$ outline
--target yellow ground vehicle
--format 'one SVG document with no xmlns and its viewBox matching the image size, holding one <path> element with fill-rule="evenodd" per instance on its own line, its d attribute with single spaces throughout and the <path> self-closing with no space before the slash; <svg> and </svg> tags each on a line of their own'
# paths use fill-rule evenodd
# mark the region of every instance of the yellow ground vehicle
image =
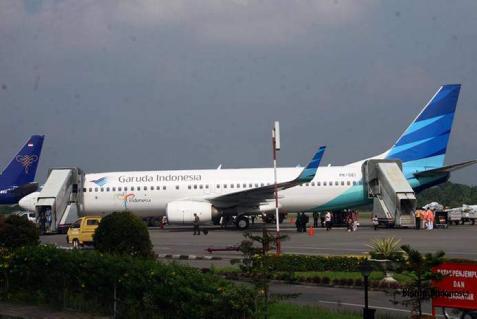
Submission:
<svg viewBox="0 0 477 319">
<path fill-rule="evenodd" d="M 85 245 L 92 244 L 93 240 L 93 235 L 97 228 L 101 220 L 101 216 L 88 216 L 80 218 L 71 225 L 67 233 L 66 239 L 68 243 L 72 243 L 74 248 Z"/>
</svg>

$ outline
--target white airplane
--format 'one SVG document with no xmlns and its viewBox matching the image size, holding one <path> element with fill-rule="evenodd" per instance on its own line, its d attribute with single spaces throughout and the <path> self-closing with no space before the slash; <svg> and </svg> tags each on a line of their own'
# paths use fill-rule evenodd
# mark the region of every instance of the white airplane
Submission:
<svg viewBox="0 0 477 319">
<path fill-rule="evenodd" d="M 250 169 L 234 169 L 120 172 L 86 174 L 84 189 L 84 214 L 107 214 L 119 211 L 129 211 L 140 216 L 167 216 L 169 223 L 192 223 L 194 213 L 198 214 L 202 222 L 210 221 L 226 215 L 237 216 L 236 224 L 239 229 L 248 227 L 247 215 L 271 212 L 275 209 L 274 196 L 274 174 L 272 168 L 254 168 Z M 413 189 L 417 191 L 439 184 L 448 180 L 451 171 L 476 163 L 477 161 L 469 161 L 444 167 L 445 155 L 460 89 L 460 84 L 442 86 L 391 148 L 373 159 L 398 159 L 402 161 L 404 174 Z M 304 168 L 277 168 L 280 212 L 321 211 L 349 208 L 362 206 L 372 203 L 363 184 L 361 167 L 364 160 L 343 166 L 320 167 L 316 174 L 318 166 L 326 147 L 320 147 L 310 163 Z M 27 196 L 20 201 L 20 206 L 29 210 L 34 210 L 38 192 Z"/>
</svg>

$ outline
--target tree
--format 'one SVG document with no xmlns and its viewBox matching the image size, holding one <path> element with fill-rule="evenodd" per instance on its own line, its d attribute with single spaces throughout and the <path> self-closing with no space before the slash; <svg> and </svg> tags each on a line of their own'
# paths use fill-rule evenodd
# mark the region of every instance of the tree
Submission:
<svg viewBox="0 0 477 319">
<path fill-rule="evenodd" d="M 262 296 L 264 317 L 268 319 L 269 289 L 269 285 L 271 273 L 273 269 L 269 266 L 266 260 L 266 257 L 268 253 L 276 248 L 276 242 L 277 238 L 264 227 L 262 231 L 262 235 L 254 234 L 247 232 L 244 233 L 245 240 L 243 240 L 239 248 L 243 255 L 240 266 L 241 270 L 252 278 L 253 278 L 255 287 L 258 291 L 260 296 Z M 288 238 L 286 235 L 279 236 L 280 240 L 284 240 Z M 258 246 L 254 245 L 258 242 Z"/>
<path fill-rule="evenodd" d="M 117 255 L 126 255 L 149 258 L 154 256 L 148 230 L 142 220 L 128 212 L 116 212 L 103 218 L 100 223 L 93 237 L 93 241 L 95 248 L 101 252 Z"/>
<path fill-rule="evenodd" d="M 432 268 L 440 264 L 444 261 L 445 252 L 439 251 L 433 254 L 431 253 L 422 254 L 408 245 L 404 245 L 400 247 L 404 252 L 404 258 L 400 264 L 399 270 L 408 276 L 410 280 L 403 288 L 405 289 L 404 294 L 409 298 L 402 301 L 402 304 L 406 306 L 411 306 L 411 310 L 415 313 L 417 313 L 419 318 L 422 316 L 422 302 L 431 299 L 432 295 L 431 284 L 433 280 L 438 280 L 443 278 L 437 273 L 433 273 Z"/>
<path fill-rule="evenodd" d="M 39 232 L 36 226 L 25 218 L 15 215 L 11 215 L 6 218 L 2 215 L 0 215 L 0 247 L 7 249 L 14 249 L 19 247 L 28 246 L 39 245 Z"/>
</svg>

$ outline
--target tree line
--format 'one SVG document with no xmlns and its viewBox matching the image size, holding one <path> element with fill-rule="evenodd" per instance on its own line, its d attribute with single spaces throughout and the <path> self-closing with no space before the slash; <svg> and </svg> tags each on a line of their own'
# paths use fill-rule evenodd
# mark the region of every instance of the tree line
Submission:
<svg viewBox="0 0 477 319">
<path fill-rule="evenodd" d="M 473 205 L 477 205 L 477 186 L 470 186 L 462 184 L 458 184 L 450 182 L 446 182 L 437 186 L 427 189 L 417 194 L 417 206 L 421 207 L 431 202 L 438 202 L 446 207 L 453 208 L 462 206 L 464 204 Z"/>
</svg>

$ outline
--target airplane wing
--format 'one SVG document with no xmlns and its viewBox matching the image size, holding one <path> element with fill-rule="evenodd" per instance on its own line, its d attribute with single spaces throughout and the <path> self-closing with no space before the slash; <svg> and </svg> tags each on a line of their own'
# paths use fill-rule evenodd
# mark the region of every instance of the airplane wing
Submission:
<svg viewBox="0 0 477 319">
<path fill-rule="evenodd" d="M 228 208 L 238 206 L 256 206 L 274 197 L 275 184 L 264 186 L 213 197 L 207 198 L 208 201 L 218 208 Z M 296 186 L 301 184 L 310 182 L 314 178 L 326 147 L 322 145 L 314 155 L 312 159 L 302 171 L 298 177 L 293 180 L 279 183 L 276 184 L 279 191 Z"/>
<path fill-rule="evenodd" d="M 477 160 L 470 160 L 472 161 L 468 161 L 456 164 L 441 167 L 420 172 L 413 174 L 417 177 L 424 177 L 440 175 L 447 173 L 449 173 L 456 170 L 464 168 L 468 166 L 473 165 L 477 163 Z"/>
</svg>

